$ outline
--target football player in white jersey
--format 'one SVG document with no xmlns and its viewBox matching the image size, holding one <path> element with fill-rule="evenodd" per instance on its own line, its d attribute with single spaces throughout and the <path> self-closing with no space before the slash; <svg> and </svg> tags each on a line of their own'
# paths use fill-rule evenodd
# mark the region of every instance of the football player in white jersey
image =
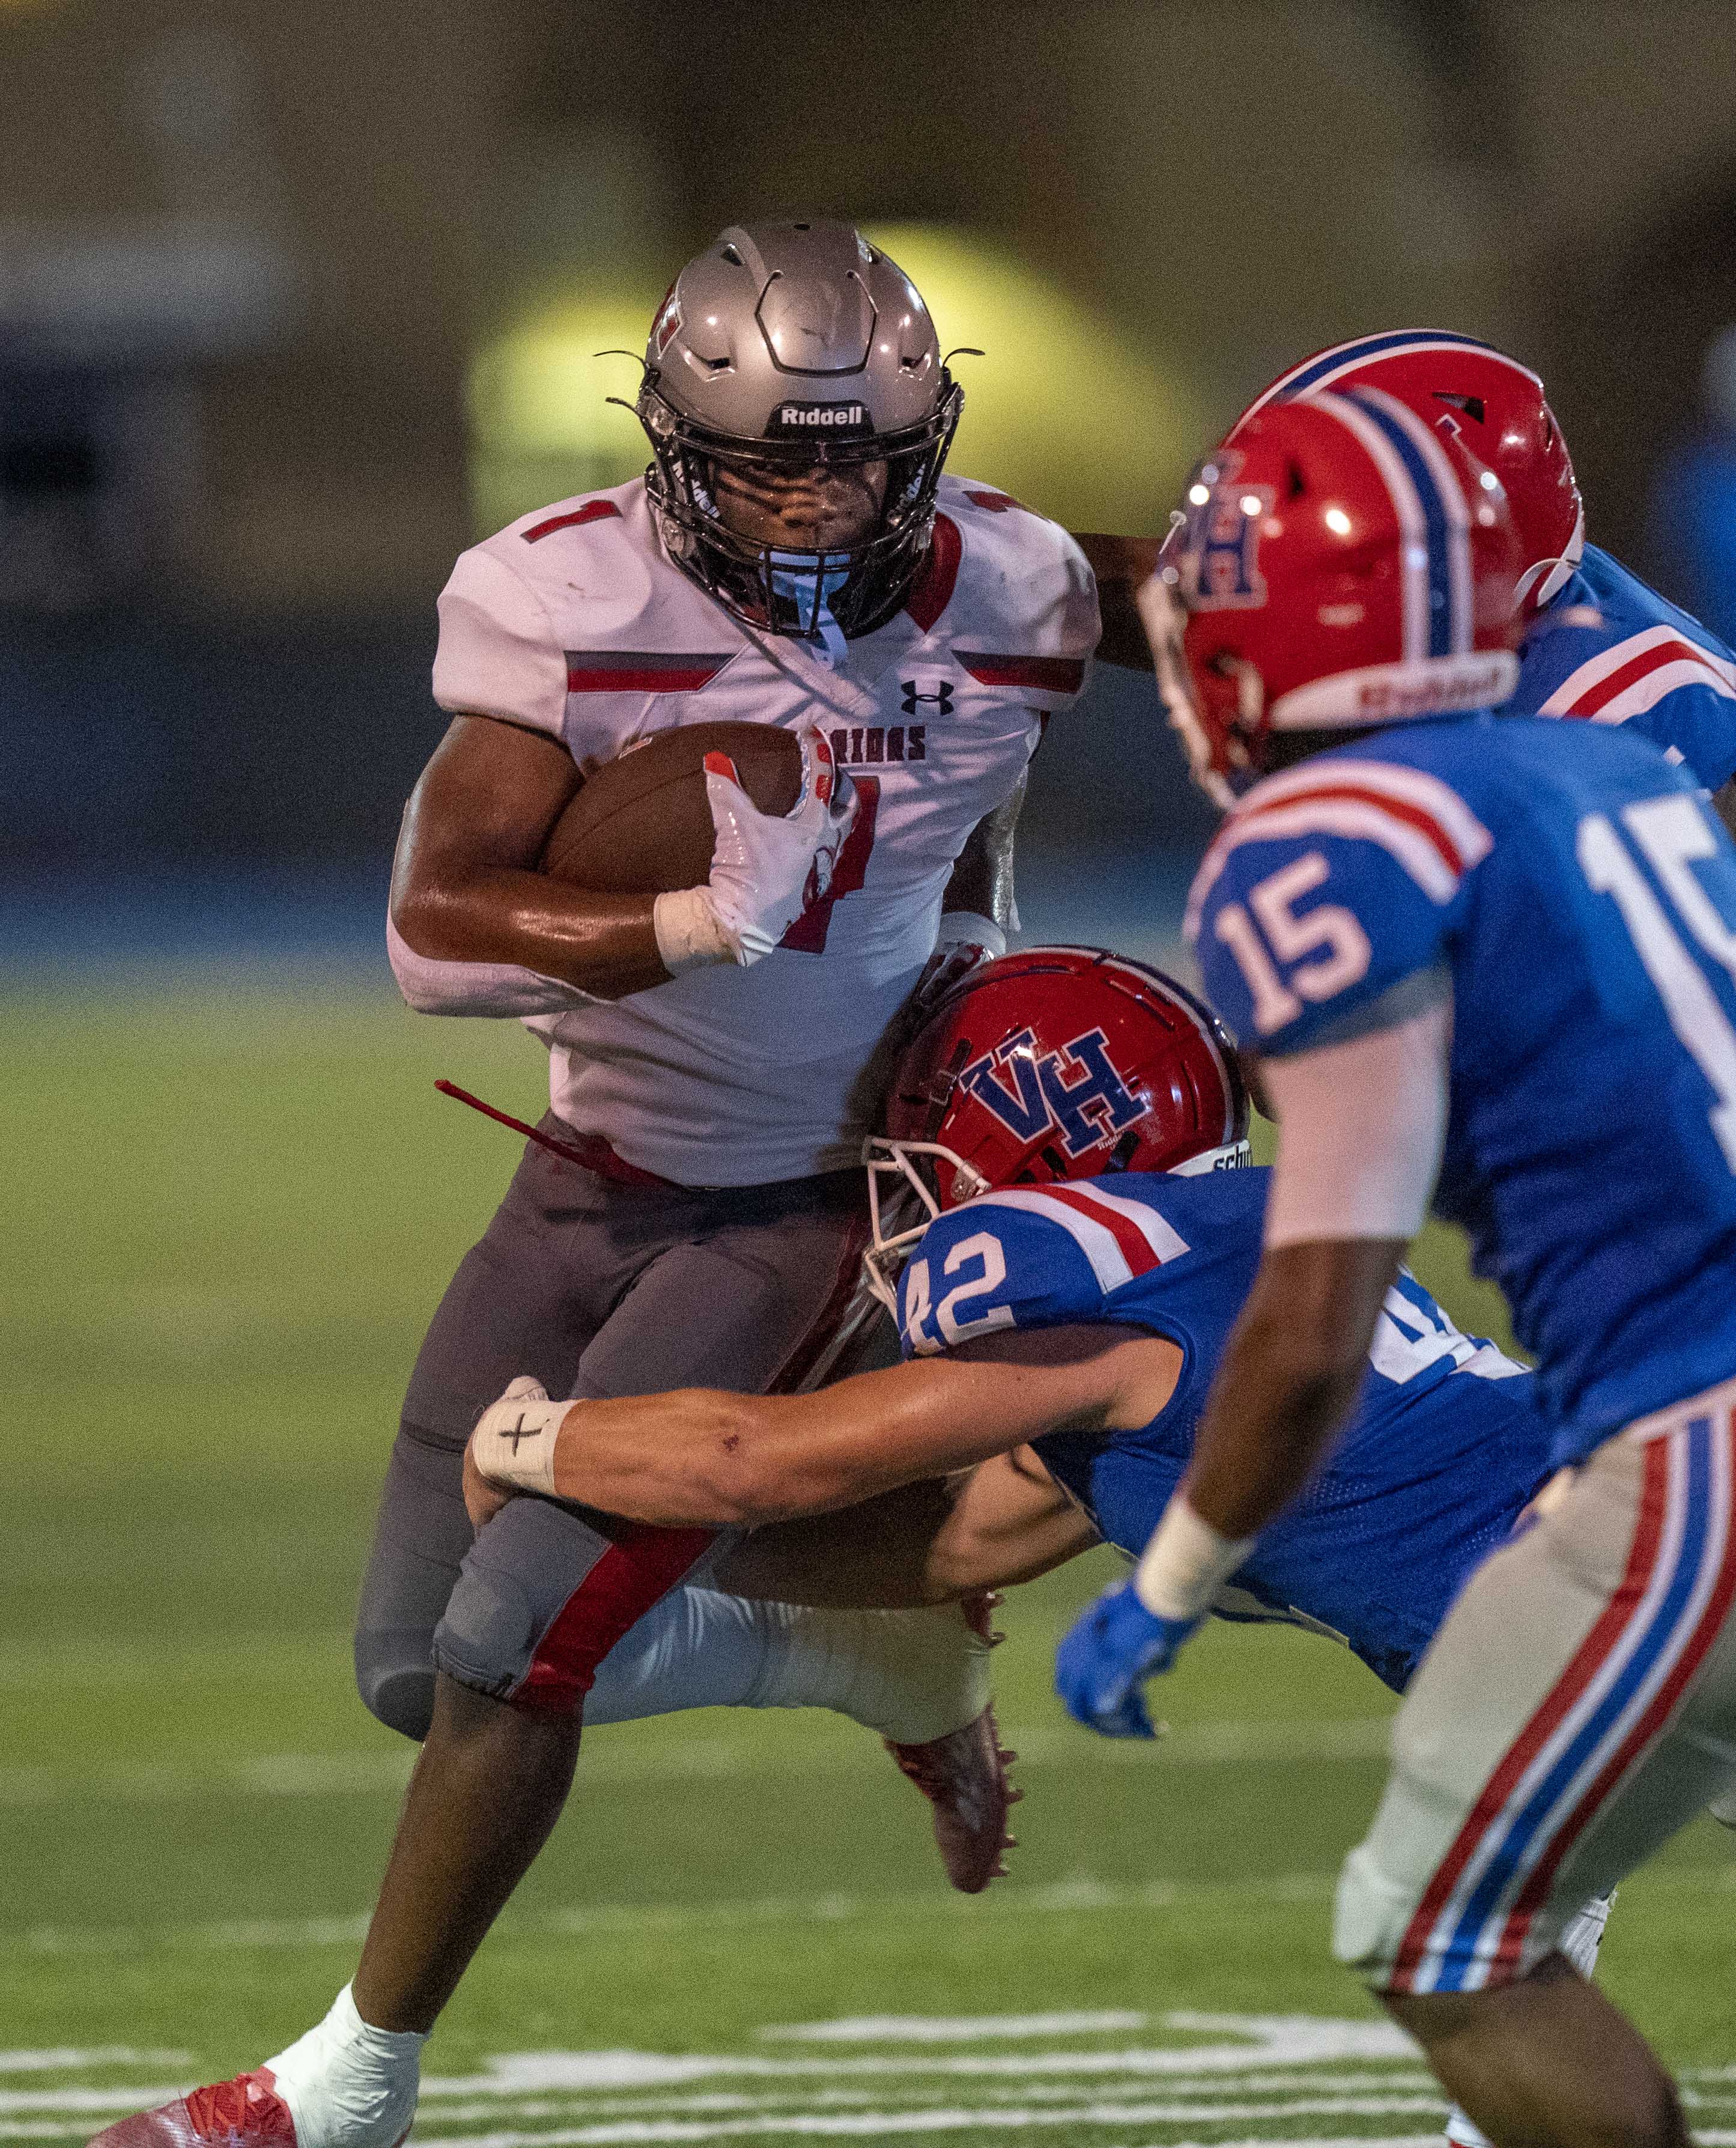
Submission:
<svg viewBox="0 0 1736 2148">
<path fill-rule="evenodd" d="M 644 479 L 531 514 L 461 556 L 442 599 L 434 695 L 454 719 L 408 807 L 394 875 L 389 946 L 405 998 L 422 1011 L 522 1017 L 550 1052 L 550 1137 L 583 1167 L 534 1146 L 440 1306 L 411 1378 L 358 1621 L 357 1678 L 372 1712 L 424 1744 L 359 1969 L 326 2022 L 296 2048 L 293 2109 L 264 2069 L 113 2128 L 117 2142 L 297 2140 L 299 2148 L 393 2148 L 410 2115 L 344 2085 L 384 2076 L 344 2059 L 419 2045 L 564 1804 L 586 1693 L 614 1644 L 710 1549 L 710 1531 L 647 1529 L 542 1501 L 515 1500 L 473 1541 L 461 1491 L 464 1447 L 479 1413 L 520 1373 L 559 1396 L 640 1395 L 696 1383 L 755 1393 L 810 1384 L 839 1358 L 865 1232 L 855 1168 L 904 1019 L 921 985 L 1003 949 L 1011 911 L 1009 843 L 1028 761 L 1048 717 L 1081 691 L 1099 625 L 1091 570 L 1067 534 L 993 489 L 941 474 L 961 405 L 922 300 L 897 267 L 847 224 L 810 220 L 730 229 L 680 273 L 654 323 L 638 406 L 655 457 Z M 707 779 L 719 837 L 708 884 L 658 897 L 586 894 L 536 871 L 549 831 L 590 770 L 667 727 L 721 718 L 779 725 L 802 740 L 804 794 L 787 819 L 765 817 L 724 774 Z M 851 1713 L 892 1733 L 901 1766 L 932 1799 L 954 1884 L 981 1886 L 999 1859 L 1007 1797 L 981 1673 L 984 1642 L 954 1607 L 885 1615 L 909 1624 L 852 1684 Z"/>
</svg>

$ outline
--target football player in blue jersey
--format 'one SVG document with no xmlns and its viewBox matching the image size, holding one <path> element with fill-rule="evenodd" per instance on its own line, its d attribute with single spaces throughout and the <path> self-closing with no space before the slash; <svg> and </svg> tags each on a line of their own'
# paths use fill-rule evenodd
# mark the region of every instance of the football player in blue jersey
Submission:
<svg viewBox="0 0 1736 2148">
<path fill-rule="evenodd" d="M 1374 333 L 1322 350 L 1287 369 L 1253 400 L 1225 441 L 1275 401 L 1323 389 L 1340 393 L 1371 386 L 1395 397 L 1433 429 L 1457 437 L 1501 479 L 1520 547 L 1521 670 L 1508 711 L 1627 725 L 1654 741 L 1710 793 L 1727 826 L 1736 827 L 1736 654 L 1706 626 L 1663 597 L 1607 552 L 1585 541 L 1585 516 L 1567 444 L 1536 372 L 1488 344 L 1453 330 L 1409 329 Z M 1136 619 L 1136 590 L 1150 574 L 1156 547 L 1154 540 L 1081 534 L 1099 582 L 1105 630 L 1098 655 L 1110 662 L 1143 667 L 1150 660 Z"/>
<path fill-rule="evenodd" d="M 1362 1361 L 1405 1247 L 1429 1206 L 1468 1228 L 1476 1267 L 1503 1285 L 1536 1373 L 1558 1468 L 1532 1526 L 1490 1554 L 1464 1588 L 1406 1695 L 1386 1799 L 1342 1882 L 1335 1942 L 1425 2047 L 1443 2082 L 1495 2141 L 1671 2143 L 1688 2138 L 1673 2085 L 1632 2026 L 1562 1956 L 1563 1925 L 1736 1779 L 1736 850 L 1688 776 L 1628 725 L 1575 727 L 1492 712 L 1513 692 L 1520 553 L 1497 474 L 1393 396 L 1367 387 L 1271 404 L 1199 466 L 1159 570 L 1141 597 L 1163 692 L 1207 780 L 1235 806 L 1196 878 L 1187 925 L 1212 996 L 1259 1066 L 1282 1129 L 1259 1269 L 1202 1416 L 1193 1459 L 1127 1587 L 1103 1598 L 1062 1644 L 1057 1682 L 1081 1719 L 1125 1731 L 1140 1680 L 1167 1668 L 1222 1584 L 1329 1455 L 1363 1380 Z"/>
<path fill-rule="evenodd" d="M 1585 515 L 1567 444 L 1538 375 L 1518 360 L 1463 334 L 1424 329 L 1378 332 L 1326 349 L 1289 369 L 1248 407 L 1244 423 L 1282 397 L 1370 386 L 1392 395 L 1437 430 L 1454 434 L 1501 480 L 1520 546 L 1521 670 L 1507 711 L 1631 726 L 1683 765 L 1713 799 L 1728 826 L 1736 822 L 1736 655 L 1713 633 L 1585 538 Z"/>
<path fill-rule="evenodd" d="M 883 1140 L 871 1144 L 876 1272 L 896 1309 L 907 1363 L 797 1398 L 759 1398 L 703 1390 L 617 1403 L 505 1399 L 487 1412 L 472 1439 L 466 1493 L 479 1524 L 513 1491 L 535 1490 L 650 1522 L 754 1524 L 719 1573 L 726 1587 L 825 1603 L 906 1605 L 1026 1580 L 1103 1539 L 1136 1556 L 1187 1468 L 1200 1408 L 1259 1262 L 1270 1172 L 1246 1165 L 1247 1103 L 1229 1040 L 1207 1011 L 1158 972 L 1093 950 L 1034 948 L 992 963 L 952 993 L 899 1062 Z M 1510 1533 L 1551 1470 L 1551 1430 L 1537 1404 L 1534 1378 L 1489 1343 L 1463 1334 L 1412 1277 L 1399 1275 L 1378 1311 L 1352 1429 L 1306 1498 L 1274 1525 L 1213 1598 L 1219 1616 L 1290 1622 L 1337 1635 L 1392 1687 L 1402 1690 L 1467 1573 Z M 1608 1908 L 1598 1900 L 1577 1916 L 1563 1941 L 1588 1971 Z M 887 1187 L 916 1204 L 914 1227 L 889 1229 Z"/>
</svg>

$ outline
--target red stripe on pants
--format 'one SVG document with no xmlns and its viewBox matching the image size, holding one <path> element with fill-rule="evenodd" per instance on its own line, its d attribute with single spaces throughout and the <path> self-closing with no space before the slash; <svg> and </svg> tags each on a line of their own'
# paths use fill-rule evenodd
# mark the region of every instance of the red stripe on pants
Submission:
<svg viewBox="0 0 1736 2148">
<path fill-rule="evenodd" d="M 1412 1990 L 1435 1924 L 1453 1895 L 1460 1876 L 1491 1827 L 1496 1824 L 1531 1763 L 1618 1644 L 1648 1586 L 1660 1547 L 1668 1492 L 1668 1458 L 1660 1442 L 1647 1452 L 1639 1512 L 1623 1578 L 1562 1675 L 1494 1770 L 1450 1849 L 1429 1883 L 1398 1950 L 1387 1989 L 1402 1993 Z"/>
<path fill-rule="evenodd" d="M 1608 1800 L 1618 1784 L 1647 1754 L 1663 1730 L 1691 1679 L 1721 1632 L 1736 1593 L 1736 1533 L 1727 1517 L 1718 1575 L 1702 1614 L 1673 1665 L 1639 1719 L 1565 1820 L 1558 1824 L 1547 1849 L 1517 1897 L 1493 1959 L 1498 1967 L 1509 1968 L 1520 1959 L 1531 1923 L 1548 1897 L 1559 1865 L 1575 1840 Z M 1733 1427 L 1728 1418 L 1719 1436 L 1730 1442 Z"/>
<path fill-rule="evenodd" d="M 715 1540 L 716 1531 L 701 1528 L 670 1529 L 633 1523 L 610 1544 L 554 1619 L 535 1652 L 529 1669 L 510 1698 L 514 1705 L 539 1712 L 568 1713 L 579 1705 L 593 1684 L 597 1669 L 615 1645 L 688 1572 Z"/>
<path fill-rule="evenodd" d="M 708 1528 L 674 1529 L 634 1523 L 608 1547 L 561 1608 L 535 1650 L 529 1671 L 510 1697 L 513 1705 L 541 1712 L 569 1712 L 581 1704 L 604 1659 L 634 1624 L 688 1573 L 719 1533 Z M 867 1219 L 853 1219 L 845 1235 L 832 1288 L 821 1308 L 774 1376 L 770 1393 L 795 1393 L 850 1305 L 868 1232 Z"/>
</svg>

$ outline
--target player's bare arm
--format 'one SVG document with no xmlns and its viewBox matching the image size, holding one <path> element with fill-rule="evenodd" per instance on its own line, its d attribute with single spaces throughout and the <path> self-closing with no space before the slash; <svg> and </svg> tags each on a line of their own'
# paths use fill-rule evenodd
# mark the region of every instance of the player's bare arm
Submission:
<svg viewBox="0 0 1736 2148">
<path fill-rule="evenodd" d="M 604 997 L 619 997 L 668 981 L 652 921 L 655 896 L 595 893 L 561 884 L 536 870 L 548 835 L 583 780 L 564 746 L 540 733 L 480 715 L 458 715 L 427 765 L 406 809 L 394 864 L 391 901 L 393 922 L 414 951 L 432 960 L 514 964 Z"/>
<path fill-rule="evenodd" d="M 1014 847 L 1016 830 L 1026 795 L 1027 778 L 1022 774 L 1005 801 L 976 825 L 956 863 L 943 897 L 943 914 L 966 912 L 990 921 L 1004 933 L 1013 931 L 1016 922 L 1014 896 Z"/>
<path fill-rule="evenodd" d="M 982 1590 L 1012 1587 L 1049 1572 L 1101 1541 L 1090 1521 L 1057 1485 L 1032 1448 L 1022 1445 L 961 1475 L 926 1480 L 834 1513 L 757 1528 L 717 1564 L 718 1585 L 736 1593 L 820 1608 L 901 1608 L 957 1601 Z"/>
<path fill-rule="evenodd" d="M 1136 592 L 1154 573 L 1161 539 L 1074 531 L 1073 537 L 1089 563 L 1096 582 L 1102 631 L 1096 652 L 1099 660 L 1123 667 L 1150 672 L 1153 667 L 1151 652 L 1135 604 Z"/>
<path fill-rule="evenodd" d="M 1172 1393 L 1182 1359 L 1177 1346 L 1156 1337 L 1060 1327 L 1035 1333 L 1002 1335 L 940 1358 L 909 1363 L 798 1398 L 750 1397 L 705 1389 L 572 1405 L 499 1403 L 484 1413 L 466 1453 L 465 1493 L 473 1522 L 479 1527 L 514 1490 L 544 1489 L 559 1498 L 664 1527 L 757 1525 L 845 1507 L 911 1482 L 964 1469 L 1052 1431 L 1106 1432 L 1147 1423 Z"/>
</svg>

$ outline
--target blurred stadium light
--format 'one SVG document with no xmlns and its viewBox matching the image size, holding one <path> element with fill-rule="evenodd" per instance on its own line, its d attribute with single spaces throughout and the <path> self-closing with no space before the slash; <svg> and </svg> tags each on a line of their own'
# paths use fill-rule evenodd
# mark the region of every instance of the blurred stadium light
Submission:
<svg viewBox="0 0 1736 2148">
<path fill-rule="evenodd" d="M 667 275 L 638 289 L 605 288 L 540 308 L 483 344 L 470 369 L 467 399 L 471 431 L 470 484 L 473 519 L 478 534 L 486 534 L 540 504 L 574 493 L 616 485 L 640 473 L 649 459 L 645 439 L 635 415 L 608 401 L 614 395 L 631 404 L 640 373 L 634 354 L 642 349 Z"/>
<path fill-rule="evenodd" d="M 1162 365 L 1102 311 L 1081 301 L 1009 246 L 991 238 L 936 224 L 881 224 L 870 219 L 867 233 L 902 266 L 922 293 L 936 321 L 943 350 L 960 344 L 981 347 L 984 357 L 960 359 L 954 369 L 966 388 L 966 411 L 949 464 L 956 472 L 990 481 L 1070 527 L 1133 530 L 1158 528 L 1210 426 L 1191 382 Z"/>
<path fill-rule="evenodd" d="M 951 467 L 1005 489 L 1075 528 L 1156 528 L 1208 425 L 1192 382 L 1165 369 L 1111 320 L 993 237 L 937 224 L 870 223 L 868 234 L 906 270 L 930 304 L 945 348 L 980 344 L 985 355 L 957 362 L 967 400 Z M 539 302 L 481 344 L 469 372 L 472 514 L 480 533 L 567 494 L 623 483 L 645 467 L 645 440 L 631 412 L 609 403 L 612 395 L 630 403 L 638 384 L 637 354 L 676 259 L 636 281 L 617 274 L 580 293 Z"/>
</svg>

